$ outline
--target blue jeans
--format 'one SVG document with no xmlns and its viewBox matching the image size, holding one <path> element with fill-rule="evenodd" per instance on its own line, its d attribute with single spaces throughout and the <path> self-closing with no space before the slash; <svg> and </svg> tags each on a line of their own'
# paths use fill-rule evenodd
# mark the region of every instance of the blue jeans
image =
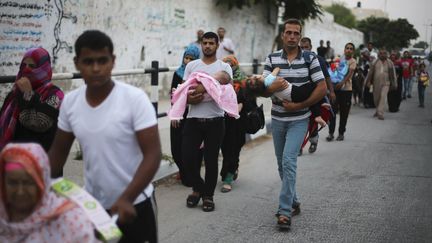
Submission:
<svg viewBox="0 0 432 243">
<path fill-rule="evenodd" d="M 409 78 L 402 78 L 403 84 L 403 93 L 402 98 L 404 98 L 408 95 L 412 96 L 411 95 L 411 80 L 413 79 Z"/>
<path fill-rule="evenodd" d="M 272 118 L 272 131 L 275 153 L 277 158 L 279 175 L 282 181 L 282 186 L 279 198 L 279 209 L 278 213 L 290 217 L 291 215 L 291 210 L 293 202 L 297 203 L 298 201 L 295 188 L 296 180 L 297 158 L 300 149 L 304 138 L 306 134 L 309 120 L 309 118 L 295 121 L 279 121 Z"/>
<path fill-rule="evenodd" d="M 419 104 L 420 106 L 424 106 L 424 104 L 425 90 L 426 86 L 419 84 L 418 87 L 418 92 Z"/>
</svg>

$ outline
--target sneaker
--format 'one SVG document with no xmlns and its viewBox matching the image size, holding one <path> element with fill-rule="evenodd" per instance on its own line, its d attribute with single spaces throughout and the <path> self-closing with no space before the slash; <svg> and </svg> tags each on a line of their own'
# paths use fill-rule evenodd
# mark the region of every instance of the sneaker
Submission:
<svg viewBox="0 0 432 243">
<path fill-rule="evenodd" d="M 344 139 L 344 135 L 339 134 L 337 138 L 336 137 L 336 141 L 343 141 Z"/>
<path fill-rule="evenodd" d="M 300 203 L 293 203 L 292 208 L 292 210 L 291 215 L 294 216 L 299 215 L 301 211 L 300 207 Z"/>
<path fill-rule="evenodd" d="M 334 140 L 334 135 L 333 134 L 329 134 L 327 138 L 326 136 L 326 140 L 329 142 Z"/>
<path fill-rule="evenodd" d="M 411 95 L 407 95 L 407 98 L 411 98 Z"/>
<path fill-rule="evenodd" d="M 310 152 L 308 153 L 314 153 L 317 149 L 317 143 L 311 143 L 308 151 Z"/>
<path fill-rule="evenodd" d="M 384 120 L 384 116 L 380 115 L 378 115 L 378 119 L 380 120 Z"/>
</svg>

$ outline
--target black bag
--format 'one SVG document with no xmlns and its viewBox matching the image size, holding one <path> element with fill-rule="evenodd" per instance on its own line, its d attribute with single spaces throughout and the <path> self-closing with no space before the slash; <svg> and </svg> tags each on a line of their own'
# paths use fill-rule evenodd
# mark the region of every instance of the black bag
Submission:
<svg viewBox="0 0 432 243">
<path fill-rule="evenodd" d="M 363 99 L 364 107 L 367 108 L 375 108 L 374 99 L 373 100 L 373 95 L 369 90 L 369 88 L 365 86 L 363 94 Z"/>
<path fill-rule="evenodd" d="M 262 104 L 259 106 L 257 106 L 250 110 L 246 115 L 246 119 L 245 123 L 246 133 L 250 134 L 254 134 L 265 126 L 265 121 L 263 109 L 263 105 Z"/>
</svg>

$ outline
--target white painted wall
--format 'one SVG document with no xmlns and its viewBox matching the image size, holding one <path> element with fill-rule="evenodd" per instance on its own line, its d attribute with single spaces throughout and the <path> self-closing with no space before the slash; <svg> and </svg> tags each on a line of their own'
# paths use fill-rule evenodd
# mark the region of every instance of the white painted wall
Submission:
<svg viewBox="0 0 432 243">
<path fill-rule="evenodd" d="M 329 40 L 334 50 L 336 55 L 342 55 L 346 43 L 351 42 L 355 44 L 356 48 L 363 43 L 363 33 L 359 31 L 354 29 L 350 29 L 340 25 L 334 22 L 334 18 L 332 14 L 325 12 L 321 18 L 322 22 L 319 20 L 310 20 L 306 21 L 304 29 L 304 36 L 311 38 L 312 42 L 313 49 L 316 53 L 316 48 L 319 47 L 319 41 L 324 39 L 324 46 L 326 45 L 326 41 Z"/>
<path fill-rule="evenodd" d="M 256 5 L 251 8 L 235 9 L 229 11 L 224 7 L 216 7 L 214 0 L 142 0 L 138 1 L 130 0 L 17 0 L 2 0 L 0 4 L 0 67 L 0 75 L 13 75 L 17 73 L 22 56 L 26 49 L 37 46 L 45 47 L 55 59 L 54 72 L 74 72 L 73 59 L 73 44 L 77 37 L 86 29 L 99 29 L 107 33 L 113 40 L 117 57 L 115 70 L 149 67 L 152 60 L 158 60 L 161 66 L 175 66 L 180 65 L 184 47 L 196 39 L 196 30 L 215 31 L 220 25 L 227 29 L 227 37 L 232 39 L 236 45 L 237 55 L 241 62 L 251 62 L 254 57 L 263 60 L 270 51 L 273 39 L 275 27 L 269 23 L 269 10 L 262 5 Z M 172 74 L 166 75 L 161 74 L 162 83 L 167 85 L 171 80 Z M 274 14 L 273 23 L 277 20 Z M 5 89 L 3 84 L 0 89 Z"/>
</svg>

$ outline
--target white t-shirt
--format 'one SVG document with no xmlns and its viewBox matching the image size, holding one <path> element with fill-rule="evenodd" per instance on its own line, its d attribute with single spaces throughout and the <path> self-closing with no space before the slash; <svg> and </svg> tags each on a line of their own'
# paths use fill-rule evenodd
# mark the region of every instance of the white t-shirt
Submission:
<svg viewBox="0 0 432 243">
<path fill-rule="evenodd" d="M 225 57 L 229 55 L 234 55 L 224 49 L 224 47 L 225 47 L 230 50 L 232 50 L 235 54 L 235 46 L 231 39 L 227 38 L 224 38 L 219 44 L 216 55 L 217 59 L 221 59 L 221 60 Z"/>
<path fill-rule="evenodd" d="M 189 110 L 187 118 L 205 118 L 224 117 L 224 110 L 219 107 L 216 102 L 212 99 L 206 99 L 195 105 L 189 105 Z M 187 80 L 190 74 L 197 71 L 204 72 L 211 75 L 219 71 L 226 71 L 232 79 L 232 70 L 229 64 L 225 63 L 220 60 L 217 60 L 213 63 L 208 65 L 204 63 L 201 59 L 197 59 L 188 63 L 185 69 L 184 76 L 184 80 Z"/>
<path fill-rule="evenodd" d="M 156 125 L 157 121 L 155 111 L 146 93 L 137 88 L 121 82 L 115 81 L 115 85 L 108 97 L 97 107 L 91 107 L 87 102 L 85 95 L 86 89 L 85 85 L 73 91 L 66 95 L 61 105 L 58 126 L 61 130 L 73 133 L 81 145 L 85 169 L 85 189 L 101 202 L 104 208 L 109 209 L 128 186 L 143 158 L 135 133 L 140 130 Z M 151 183 L 136 199 L 135 204 L 140 202 L 151 196 L 154 189 Z"/>
</svg>

